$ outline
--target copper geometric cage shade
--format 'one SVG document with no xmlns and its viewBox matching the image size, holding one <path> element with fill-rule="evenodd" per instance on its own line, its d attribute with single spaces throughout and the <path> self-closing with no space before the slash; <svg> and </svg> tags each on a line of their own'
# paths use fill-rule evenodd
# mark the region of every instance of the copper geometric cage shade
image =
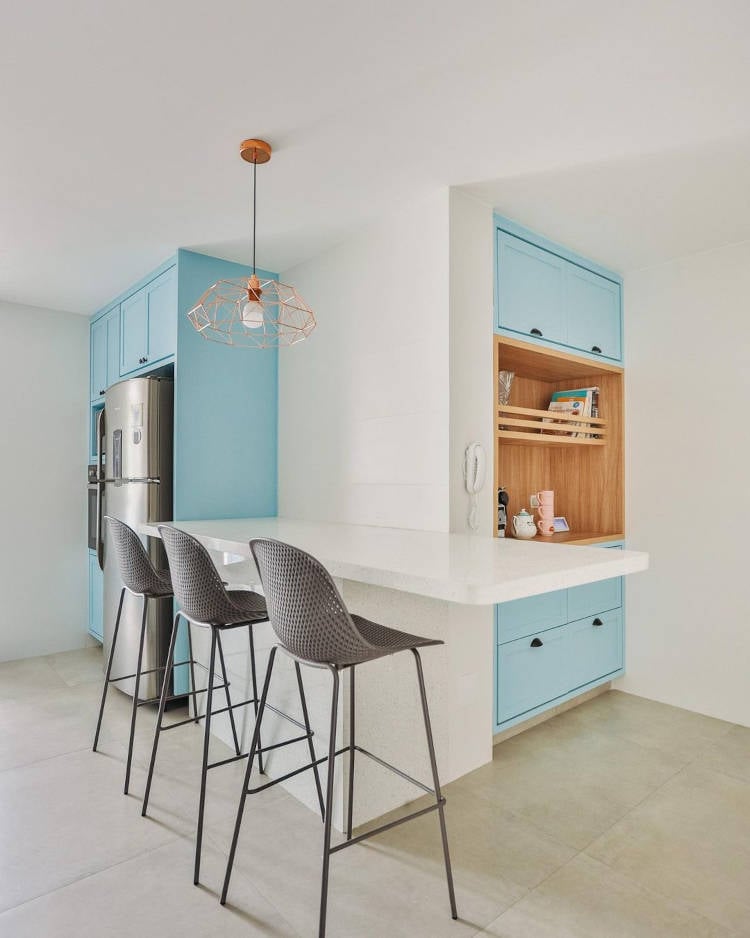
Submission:
<svg viewBox="0 0 750 938">
<path fill-rule="evenodd" d="M 206 290 L 197 303 L 187 314 L 196 331 L 206 339 L 230 346 L 252 348 L 267 348 L 289 346 L 303 340 L 314 330 L 316 322 L 313 312 L 293 287 L 271 279 L 262 280 L 257 276 L 255 263 L 256 187 L 256 166 L 270 161 L 272 149 L 266 141 L 256 138 L 249 138 L 240 143 L 240 157 L 253 165 L 253 204 L 252 275 L 241 279 L 219 280 Z"/>
<path fill-rule="evenodd" d="M 232 280 L 220 280 L 211 286 L 187 315 L 196 330 L 205 338 L 235 347 L 263 348 L 290 346 L 306 338 L 314 330 L 316 323 L 313 312 L 293 287 L 271 279 L 252 282 L 250 277 Z M 249 325 L 243 319 L 243 311 L 250 295 L 260 307 L 258 320 Z"/>
</svg>

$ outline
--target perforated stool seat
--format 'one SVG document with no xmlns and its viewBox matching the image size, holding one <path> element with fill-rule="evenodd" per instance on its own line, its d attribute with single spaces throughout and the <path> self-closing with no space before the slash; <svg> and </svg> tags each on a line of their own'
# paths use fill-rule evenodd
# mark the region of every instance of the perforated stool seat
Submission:
<svg viewBox="0 0 750 938">
<path fill-rule="evenodd" d="M 192 649 L 191 626 L 211 630 L 211 640 L 205 711 L 201 716 L 198 712 L 194 672 L 192 676 L 193 718 L 164 726 L 163 719 L 167 696 L 166 676 L 162 691 L 141 815 L 146 817 L 161 732 L 204 719 L 204 738 L 195 854 L 194 883 L 199 883 L 207 778 L 208 770 L 248 757 L 241 750 L 234 714 L 237 708 L 253 704 L 257 718 L 259 706 L 253 626 L 268 621 L 268 614 L 264 597 L 251 590 L 227 590 L 206 548 L 195 538 L 183 531 L 170 525 L 160 525 L 158 529 L 166 551 L 175 595 L 180 607 L 174 621 L 167 661 L 167 674 L 173 673 L 175 648 L 180 617 L 187 623 L 191 663 L 193 659 Z M 252 688 L 252 698 L 232 704 L 221 639 L 222 632 L 241 627 L 248 627 Z M 253 758 L 257 757 L 259 772 L 263 772 L 263 752 L 299 742 L 307 741 L 310 758 L 315 762 L 315 755 L 301 675 L 297 675 L 303 723 L 272 707 L 278 715 L 304 732 L 300 735 L 263 749 L 258 732 Z M 225 712 L 229 715 L 236 756 L 209 763 L 209 743 L 212 717 Z M 213 710 L 213 693 L 221 688 L 225 691 L 226 707 Z M 221 669 L 222 683 L 214 686 L 214 675 L 217 651 Z M 316 765 L 316 777 L 320 807 L 323 812 L 323 796 Z"/>
<path fill-rule="evenodd" d="M 236 820 L 220 902 L 225 905 L 247 796 L 269 786 L 250 788 L 254 754 L 258 745 L 276 653 L 280 650 L 293 659 L 297 670 L 300 665 L 328 669 L 332 677 L 332 691 L 328 756 L 310 763 L 269 784 L 277 784 L 285 778 L 309 769 L 317 770 L 317 763 L 327 762 L 327 776 L 319 930 L 319 938 L 324 938 L 326 929 L 329 865 L 331 854 L 433 810 L 438 812 L 447 884 L 452 918 L 458 918 L 444 813 L 445 799 L 441 791 L 419 648 L 444 644 L 438 640 L 413 635 L 349 613 L 331 576 L 314 557 L 290 545 L 271 539 L 256 539 L 249 542 L 265 592 L 270 622 L 279 641 L 271 651 Z M 355 670 L 357 666 L 407 650 L 414 655 L 433 783 L 432 789 L 357 744 L 355 737 Z M 433 804 L 357 836 L 352 836 L 355 752 L 365 755 L 436 798 Z M 331 832 L 335 757 L 344 753 L 349 754 L 346 842 L 331 846 Z M 349 742 L 343 749 L 336 749 L 340 671 L 349 670 Z"/>
</svg>

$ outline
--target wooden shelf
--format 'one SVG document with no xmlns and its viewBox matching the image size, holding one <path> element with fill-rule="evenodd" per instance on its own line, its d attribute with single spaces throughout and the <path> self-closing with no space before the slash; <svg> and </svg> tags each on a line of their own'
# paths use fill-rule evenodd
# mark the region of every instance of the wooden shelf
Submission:
<svg viewBox="0 0 750 938">
<path fill-rule="evenodd" d="M 539 534 L 530 541 L 537 543 L 545 543 L 560 544 L 584 546 L 613 541 L 620 541 L 624 540 L 624 533 L 620 532 L 610 533 L 604 534 L 600 532 L 578 532 L 571 531 L 557 533 L 550 536 L 544 536 Z M 506 534 L 507 537 L 513 537 L 509 534 Z"/>
</svg>

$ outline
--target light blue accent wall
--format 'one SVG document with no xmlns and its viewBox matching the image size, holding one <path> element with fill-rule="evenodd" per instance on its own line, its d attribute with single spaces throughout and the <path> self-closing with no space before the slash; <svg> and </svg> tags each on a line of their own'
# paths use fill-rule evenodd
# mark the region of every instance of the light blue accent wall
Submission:
<svg viewBox="0 0 750 938">
<path fill-rule="evenodd" d="M 178 310 L 175 385 L 174 519 L 191 519 L 274 516 L 277 512 L 277 451 L 278 351 L 274 349 L 247 349 L 228 347 L 204 339 L 194 330 L 186 315 L 210 285 L 218 280 L 246 277 L 252 272 L 243 265 L 184 250 L 178 250 Z M 275 274 L 258 270 L 260 277 L 276 278 Z"/>
</svg>

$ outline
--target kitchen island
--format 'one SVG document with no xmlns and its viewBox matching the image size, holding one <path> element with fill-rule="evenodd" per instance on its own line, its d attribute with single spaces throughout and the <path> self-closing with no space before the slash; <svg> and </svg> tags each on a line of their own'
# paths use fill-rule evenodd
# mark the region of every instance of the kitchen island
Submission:
<svg viewBox="0 0 750 938">
<path fill-rule="evenodd" d="M 445 645 L 424 650 L 422 655 L 442 782 L 450 782 L 492 759 L 493 615 L 495 604 L 639 572 L 648 568 L 647 553 L 562 545 L 460 534 L 300 521 L 282 518 L 175 521 L 176 526 L 197 537 L 211 552 L 225 580 L 234 586 L 259 587 L 258 574 L 250 558 L 249 539 L 265 536 L 287 542 L 316 556 L 335 579 L 349 610 L 394 628 L 442 640 Z M 361 666 L 357 674 L 357 742 L 416 777 L 427 780 L 429 771 L 412 656 L 402 654 Z M 414 787 L 362 757 L 356 763 L 355 823 L 361 824 L 417 797 Z M 304 676 L 317 751 L 323 755 L 327 746 L 331 677 L 323 670 L 305 669 Z M 238 700 L 250 690 L 246 635 L 228 632 L 224 643 L 233 696 Z M 277 708 L 299 716 L 293 672 L 282 659 L 275 670 L 269 698 Z M 306 757 L 305 747 L 284 747 L 272 755 L 266 770 L 270 776 L 290 771 Z M 310 772 L 284 782 L 286 788 L 313 809 L 318 805 Z M 257 663 L 262 672 L 275 637 L 268 623 L 255 628 Z M 334 823 L 342 827 L 347 760 L 337 763 Z M 269 713 L 263 734 L 269 742 L 286 738 L 288 727 Z M 347 673 L 341 699 L 338 728 L 342 741 L 349 728 Z M 194 630 L 195 655 L 207 659 L 207 630 Z M 231 739 L 229 724 L 218 718 L 211 725 L 224 741 Z M 248 708 L 243 730 L 247 743 L 253 728 L 252 708 Z M 158 537 L 155 525 L 141 525 L 141 533 Z"/>
</svg>

